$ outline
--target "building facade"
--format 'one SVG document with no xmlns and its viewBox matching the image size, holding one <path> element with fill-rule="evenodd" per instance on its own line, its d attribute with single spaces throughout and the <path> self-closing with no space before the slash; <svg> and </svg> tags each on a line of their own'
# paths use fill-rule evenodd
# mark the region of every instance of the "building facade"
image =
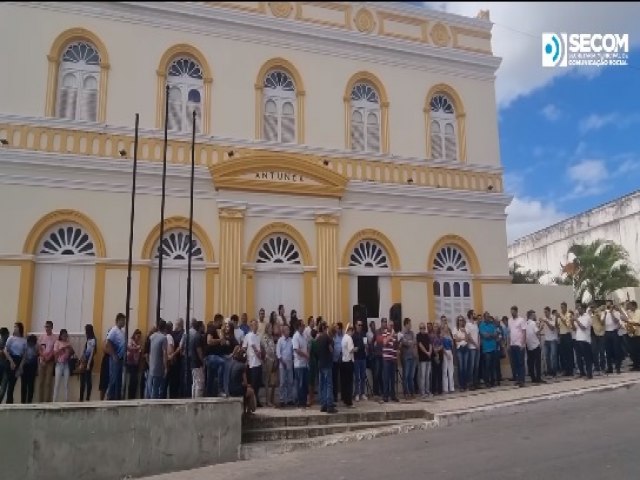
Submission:
<svg viewBox="0 0 640 480">
<path fill-rule="evenodd" d="M 636 191 L 594 208 L 544 229 L 521 238 L 509 245 L 509 264 L 517 263 L 527 269 L 550 272 L 545 278 L 550 279 L 561 274 L 562 266 L 569 263 L 568 250 L 573 244 L 586 244 L 598 240 L 608 240 L 624 247 L 629 254 L 629 261 L 636 272 L 640 272 L 640 191 Z M 638 298 L 639 289 L 628 289 L 629 295 Z M 628 290 L 618 292 L 618 297 L 625 298 Z"/>
<path fill-rule="evenodd" d="M 0 79 L 0 219 L 5 227 L 0 242 L 0 316 L 5 324 L 19 318 L 30 331 L 42 331 L 45 320 L 77 333 L 89 322 L 102 335 L 125 305 L 135 113 L 141 114 L 132 279 L 131 326 L 145 331 L 155 321 L 159 252 L 164 260 L 161 314 L 167 321 L 186 316 L 187 256 L 190 248 L 193 258 L 192 316 L 209 321 L 214 315 L 276 310 L 280 303 L 300 316 L 321 315 L 330 321 L 350 321 L 354 304 L 366 304 L 369 318 L 388 317 L 391 305 L 401 303 L 403 315 L 420 320 L 482 308 L 487 292 L 509 283 L 504 209 L 511 199 L 504 193 L 499 154 L 494 80 L 499 61 L 491 52 L 491 24 L 486 11 L 471 19 L 396 3 L 312 2 L 5 3 L 0 8 L 4 66 Z M 192 114 L 196 113 L 194 239 L 188 239 Z M 168 124 L 165 236 L 159 241 L 164 118 Z"/>
</svg>

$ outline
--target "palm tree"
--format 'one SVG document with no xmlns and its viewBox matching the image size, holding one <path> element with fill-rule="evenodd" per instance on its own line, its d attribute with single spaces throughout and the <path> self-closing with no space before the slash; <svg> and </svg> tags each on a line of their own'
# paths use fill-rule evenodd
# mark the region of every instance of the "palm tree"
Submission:
<svg viewBox="0 0 640 480">
<path fill-rule="evenodd" d="M 533 270 L 522 271 L 523 266 L 515 262 L 511 267 L 509 272 L 512 278 L 512 284 L 539 284 L 540 278 L 548 273 L 542 270 L 532 271 Z"/>
<path fill-rule="evenodd" d="M 573 262 L 563 267 L 563 270 L 571 280 L 578 300 L 582 301 L 587 292 L 593 301 L 604 301 L 608 295 L 619 289 L 627 287 L 637 287 L 639 282 L 635 272 L 629 264 L 629 256 L 627 251 L 621 246 L 609 241 L 597 240 L 589 244 L 575 244 L 569 249 L 568 253 L 575 255 Z"/>
</svg>

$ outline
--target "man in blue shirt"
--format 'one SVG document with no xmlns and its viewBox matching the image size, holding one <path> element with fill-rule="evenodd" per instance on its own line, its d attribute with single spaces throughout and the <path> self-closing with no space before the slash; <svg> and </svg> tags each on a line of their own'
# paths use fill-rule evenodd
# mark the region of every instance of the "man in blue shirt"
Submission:
<svg viewBox="0 0 640 480">
<path fill-rule="evenodd" d="M 126 340 L 122 328 L 124 328 L 126 319 L 124 314 L 119 313 L 116 318 L 116 325 L 111 328 L 107 335 L 105 346 L 105 351 L 109 356 L 109 380 L 107 394 L 107 400 L 120 400 L 122 393 L 122 377 L 123 367 L 126 349 Z"/>
<path fill-rule="evenodd" d="M 495 386 L 496 376 L 496 371 L 495 362 L 500 360 L 496 358 L 498 333 L 495 325 L 488 312 L 485 312 L 482 320 L 479 325 L 479 331 L 482 347 L 482 352 L 484 363 L 484 383 L 487 388 L 491 388 Z"/>
</svg>

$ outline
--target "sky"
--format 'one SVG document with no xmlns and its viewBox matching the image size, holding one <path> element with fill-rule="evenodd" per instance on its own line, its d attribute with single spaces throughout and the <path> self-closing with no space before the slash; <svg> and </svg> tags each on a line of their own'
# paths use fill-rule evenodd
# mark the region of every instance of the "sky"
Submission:
<svg viewBox="0 0 640 480">
<path fill-rule="evenodd" d="M 494 54 L 503 59 L 496 75 L 501 161 L 503 165 L 506 191 L 515 197 L 507 210 L 507 232 L 509 242 L 594 207 L 640 189 L 640 3 L 560 3 L 426 2 L 426 7 L 474 17 L 481 10 L 488 9 L 493 23 L 492 40 Z M 590 33 L 628 33 L 630 43 L 629 66 L 601 67 L 545 68 L 541 66 L 542 32 Z"/>
</svg>

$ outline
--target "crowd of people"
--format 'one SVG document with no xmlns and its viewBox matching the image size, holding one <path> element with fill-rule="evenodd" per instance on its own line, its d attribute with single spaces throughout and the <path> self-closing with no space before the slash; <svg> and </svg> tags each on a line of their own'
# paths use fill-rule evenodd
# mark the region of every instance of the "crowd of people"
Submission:
<svg viewBox="0 0 640 480">
<path fill-rule="evenodd" d="M 481 388 L 492 388 L 503 383 L 502 360 L 509 361 L 512 382 L 521 387 L 525 385 L 525 363 L 533 385 L 561 375 L 589 379 L 598 374 L 620 373 L 625 357 L 631 357 L 631 370 L 640 370 L 640 313 L 634 300 L 618 307 L 609 301 L 601 307 L 577 304 L 574 312 L 563 303 L 558 311 L 546 306 L 539 317 L 532 309 L 522 318 L 516 305 L 508 316 L 500 317 L 469 311 L 455 319 L 455 329 L 445 315 L 435 322 L 421 322 L 416 333 L 411 318 L 395 323 L 382 318 L 379 326 L 360 317 L 345 326 L 340 322 L 330 325 L 320 317 L 301 320 L 293 309 L 288 317 L 282 305 L 267 318 L 264 309 L 250 322 L 247 315 L 217 316 L 206 324 L 193 318 L 187 331 L 181 318 L 173 324 L 161 319 L 144 338 L 141 330 L 134 330 L 128 340 L 125 336 L 125 316 L 121 313 L 99 347 L 92 325 L 86 325 L 83 351 L 75 352 L 65 329 L 54 335 L 52 321 L 46 321 L 44 335 L 25 335 L 23 324 L 15 323 L 12 336 L 6 328 L 0 329 L 0 402 L 14 403 L 14 388 L 21 379 L 21 403 L 32 403 L 37 390 L 37 402 L 68 401 L 69 375 L 77 373 L 80 383 L 79 401 L 91 400 L 94 365 L 99 348 L 103 348 L 99 373 L 100 400 L 218 397 L 243 397 L 245 414 L 263 406 L 308 408 L 318 403 L 322 412 L 335 413 L 339 399 L 348 409 L 372 396 L 382 402 L 399 402 L 399 389 L 406 400 Z"/>
</svg>

